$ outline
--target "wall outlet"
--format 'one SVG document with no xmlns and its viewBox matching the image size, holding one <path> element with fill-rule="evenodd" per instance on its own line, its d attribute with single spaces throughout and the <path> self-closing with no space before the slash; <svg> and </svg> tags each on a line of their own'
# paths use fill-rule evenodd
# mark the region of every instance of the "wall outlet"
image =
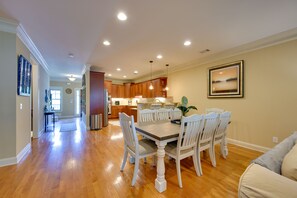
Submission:
<svg viewBox="0 0 297 198">
<path fill-rule="evenodd" d="M 22 110 L 23 106 L 21 102 L 20 105 L 20 110 Z"/>
<path fill-rule="evenodd" d="M 272 142 L 274 143 L 278 143 L 278 137 L 274 137 L 276 136 L 272 137 Z"/>
</svg>

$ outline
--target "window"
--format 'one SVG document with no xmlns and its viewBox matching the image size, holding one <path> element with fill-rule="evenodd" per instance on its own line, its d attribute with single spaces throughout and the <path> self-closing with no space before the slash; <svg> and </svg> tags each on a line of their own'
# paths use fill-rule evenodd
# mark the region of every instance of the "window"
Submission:
<svg viewBox="0 0 297 198">
<path fill-rule="evenodd" d="M 52 108 L 56 111 L 61 111 L 61 89 L 51 89 L 52 104 Z"/>
</svg>

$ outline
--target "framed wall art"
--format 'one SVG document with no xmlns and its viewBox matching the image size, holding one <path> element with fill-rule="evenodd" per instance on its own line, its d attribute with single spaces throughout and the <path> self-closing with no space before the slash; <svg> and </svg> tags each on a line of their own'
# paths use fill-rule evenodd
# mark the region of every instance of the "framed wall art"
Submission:
<svg viewBox="0 0 297 198">
<path fill-rule="evenodd" d="M 245 61 L 242 60 L 238 61 L 222 65 L 209 68 L 208 71 L 208 98 L 242 98 L 244 95 L 244 85 L 243 79 L 244 77 L 244 62 Z"/>
<path fill-rule="evenodd" d="M 18 58 L 18 68 L 17 87 L 17 94 L 23 96 L 30 96 L 31 92 L 31 76 L 32 66 L 28 60 L 21 55 Z"/>
</svg>

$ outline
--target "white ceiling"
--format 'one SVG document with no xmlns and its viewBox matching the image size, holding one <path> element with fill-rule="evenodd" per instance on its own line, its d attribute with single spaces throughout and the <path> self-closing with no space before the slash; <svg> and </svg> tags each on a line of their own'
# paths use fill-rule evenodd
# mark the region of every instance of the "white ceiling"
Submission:
<svg viewBox="0 0 297 198">
<path fill-rule="evenodd" d="M 43 56 L 49 67 L 51 77 L 64 77 L 69 74 L 81 75 L 84 65 L 90 65 L 95 66 L 97 70 L 112 74 L 112 78 L 123 79 L 123 75 L 127 75 L 127 79 L 135 79 L 150 73 L 150 67 L 149 60 L 154 60 L 153 71 L 164 71 L 166 62 L 170 64 L 170 68 L 180 67 L 194 60 L 198 60 L 205 57 L 285 31 L 297 28 L 297 0 L 291 0 L 204 0 L 147 0 L 84 0 L 50 0 L 46 1 L 34 0 L 0 0 L 0 16 L 17 20 L 22 24 L 24 28 Z M 116 16 L 119 11 L 125 11 L 129 19 L 124 22 L 118 21 Z M 183 46 L 183 42 L 187 39 L 192 40 L 192 45 L 188 47 Z M 107 47 L 102 45 L 104 39 L 110 40 L 111 45 Z M 157 54 L 163 54 L 163 59 L 159 60 L 155 59 Z M 199 52 L 206 49 L 211 49 L 208 53 L 203 54 Z M 133 74 L 133 70 L 139 70 L 138 76 Z M 75 57 L 69 58 L 68 53 L 73 53 Z M 117 67 L 123 68 L 120 72 L 116 71 Z"/>
</svg>

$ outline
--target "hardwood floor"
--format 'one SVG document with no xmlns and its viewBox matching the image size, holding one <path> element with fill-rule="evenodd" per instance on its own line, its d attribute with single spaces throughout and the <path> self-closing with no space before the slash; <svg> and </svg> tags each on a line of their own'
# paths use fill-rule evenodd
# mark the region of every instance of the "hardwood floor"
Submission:
<svg viewBox="0 0 297 198">
<path fill-rule="evenodd" d="M 165 163 L 166 169 L 167 191 L 158 194 L 154 186 L 154 182 L 156 175 L 156 168 L 152 166 L 152 159 L 149 157 L 147 165 L 141 160 L 136 183 L 134 187 L 130 187 L 134 165 L 127 162 L 124 172 L 120 172 L 120 166 L 122 161 L 123 151 L 123 140 L 120 127 L 109 124 L 109 126 L 99 131 L 86 131 L 78 119 L 75 121 L 78 129 L 74 132 L 59 132 L 60 124 L 69 120 L 57 122 L 55 132 L 47 132 L 38 139 L 33 139 L 31 150 L 19 164 L 0 168 L 0 197 L 56 197 L 161 197 L 237 197 L 237 190 L 239 178 L 252 159 L 258 157 L 261 153 L 229 144 L 229 154 L 226 160 L 219 156 L 219 147 L 216 148 L 217 168 L 211 166 L 209 156 L 202 157 L 202 164 L 203 176 L 198 177 L 195 172 L 191 157 L 181 161 L 181 165 L 183 188 L 179 189 L 176 172 L 175 162 L 166 158 Z"/>
</svg>

